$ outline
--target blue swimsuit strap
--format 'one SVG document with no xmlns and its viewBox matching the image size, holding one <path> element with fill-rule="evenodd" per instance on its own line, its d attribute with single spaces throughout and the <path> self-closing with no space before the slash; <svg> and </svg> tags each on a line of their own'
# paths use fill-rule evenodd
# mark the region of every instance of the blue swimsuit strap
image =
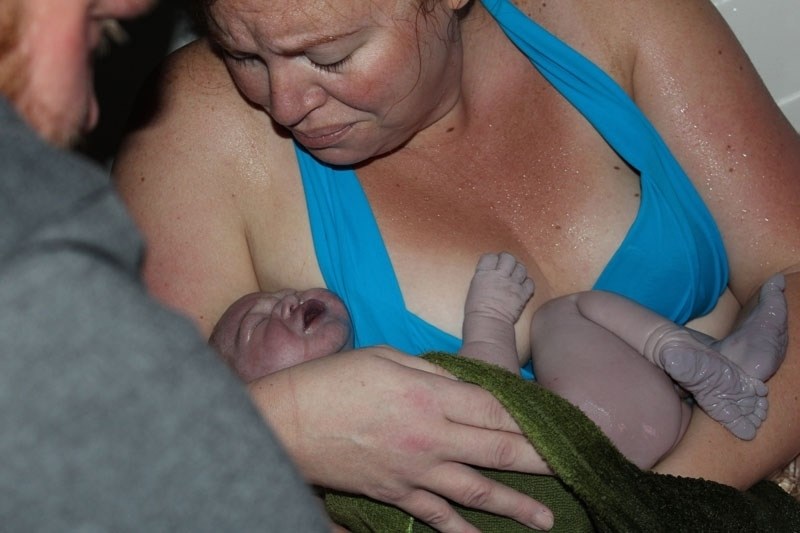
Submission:
<svg viewBox="0 0 800 533">
<path fill-rule="evenodd" d="M 640 172 L 642 193 L 639 211 L 625 239 L 604 270 L 594 288 L 620 293 L 680 323 L 711 311 L 727 285 L 728 277 L 727 257 L 718 228 L 700 196 L 654 127 L 624 90 L 600 68 L 534 22 L 507 0 L 482 0 L 485 6 L 512 42 L 528 57 L 535 68 L 587 119 L 614 150 L 632 167 Z M 654 275 L 651 267 L 644 277 L 642 269 L 653 266 L 652 250 L 659 250 L 659 243 L 674 247 L 677 232 L 688 248 L 683 249 L 679 265 L 659 264 L 659 272 Z M 673 302 L 663 297 L 674 289 L 686 295 L 681 302 Z"/>
<path fill-rule="evenodd" d="M 304 187 L 317 260 L 327 287 L 341 297 L 350 312 L 354 328 L 356 347 L 387 344 L 405 352 L 416 355 L 427 350 L 440 350 L 455 353 L 462 343 L 459 339 L 435 327 L 407 310 L 394 270 L 369 202 L 353 170 L 348 168 L 338 168 L 322 164 L 295 142 L 296 152 Z"/>
</svg>

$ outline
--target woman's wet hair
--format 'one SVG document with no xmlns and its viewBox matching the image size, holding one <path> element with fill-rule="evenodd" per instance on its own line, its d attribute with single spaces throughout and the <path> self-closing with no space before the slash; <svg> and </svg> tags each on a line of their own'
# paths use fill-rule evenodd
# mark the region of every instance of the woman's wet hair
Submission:
<svg viewBox="0 0 800 533">
<path fill-rule="evenodd" d="M 199 31 L 204 34 L 208 34 L 208 16 L 207 18 L 208 9 L 218 0 L 194 0 L 190 5 L 190 12 L 195 21 L 196 26 Z M 457 35 L 457 21 L 465 17 L 476 1 L 470 0 L 457 12 L 457 18 L 448 30 L 448 34 L 450 37 Z M 440 0 L 417 0 L 419 5 L 419 14 L 425 17 L 429 16 L 433 11 Z"/>
</svg>

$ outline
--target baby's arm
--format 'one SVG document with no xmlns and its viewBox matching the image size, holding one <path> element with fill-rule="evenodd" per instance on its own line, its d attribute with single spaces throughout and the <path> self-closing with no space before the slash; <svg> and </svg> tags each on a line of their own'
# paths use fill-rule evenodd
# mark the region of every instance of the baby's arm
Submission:
<svg viewBox="0 0 800 533">
<path fill-rule="evenodd" d="M 468 357 L 478 359 L 501 366 L 515 373 L 519 373 L 519 360 L 517 354 L 514 325 L 519 318 L 526 304 L 534 292 L 534 281 L 527 277 L 526 268 L 510 254 L 504 252 L 499 254 L 485 254 L 480 259 L 470 285 L 465 305 L 465 316 L 463 326 L 463 342 L 459 354 Z"/>
</svg>

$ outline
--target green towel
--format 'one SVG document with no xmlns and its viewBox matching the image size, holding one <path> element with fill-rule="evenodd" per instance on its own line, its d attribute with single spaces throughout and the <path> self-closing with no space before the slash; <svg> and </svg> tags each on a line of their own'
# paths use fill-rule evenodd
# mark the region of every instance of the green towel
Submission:
<svg viewBox="0 0 800 533">
<path fill-rule="evenodd" d="M 557 476 L 550 476 L 481 470 L 487 476 L 501 481 L 543 502 L 553 511 L 555 518 L 554 532 L 608 531 L 617 532 L 655 532 L 659 531 L 692 532 L 800 532 L 800 504 L 775 484 L 764 480 L 745 493 L 711 481 L 657 474 L 640 470 L 621 455 L 599 428 L 578 409 L 554 394 L 503 369 L 474 360 L 442 353 L 428 353 L 424 358 L 444 368 L 463 381 L 477 384 L 495 395 L 517 422 L 521 429 Z M 432 531 L 429 527 L 396 508 L 360 496 L 331 492 L 325 495 L 326 506 L 333 520 L 354 532 L 407 532 Z M 454 506 L 464 517 L 482 531 L 491 532 L 529 531 L 525 527 L 509 519 L 486 513 Z"/>
</svg>

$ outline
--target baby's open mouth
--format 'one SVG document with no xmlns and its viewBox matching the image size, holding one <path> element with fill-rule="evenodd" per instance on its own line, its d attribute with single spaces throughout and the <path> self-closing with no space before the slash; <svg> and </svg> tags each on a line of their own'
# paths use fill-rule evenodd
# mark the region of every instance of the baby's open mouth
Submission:
<svg viewBox="0 0 800 533">
<path fill-rule="evenodd" d="M 303 326 L 306 330 L 312 323 L 316 319 L 324 313 L 326 309 L 325 303 L 315 299 L 311 299 L 302 303 L 303 311 Z"/>
</svg>

